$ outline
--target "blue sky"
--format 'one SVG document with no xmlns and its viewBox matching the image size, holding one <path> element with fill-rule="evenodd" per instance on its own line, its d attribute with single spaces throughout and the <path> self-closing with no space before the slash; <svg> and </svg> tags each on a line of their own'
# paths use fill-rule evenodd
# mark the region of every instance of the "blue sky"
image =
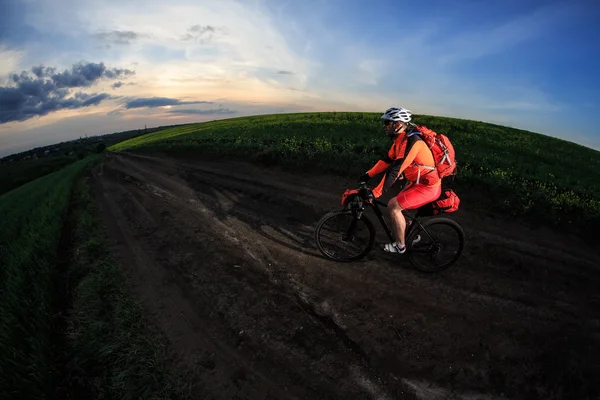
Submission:
<svg viewBox="0 0 600 400">
<path fill-rule="evenodd" d="M 600 26 L 600 4 L 596 1 L 432 1 L 424 2 L 337 0 L 194 0 L 155 1 L 75 0 L 10 0 L 0 3 L 0 156 L 77 137 L 151 126 L 209 120 L 255 114 L 306 111 L 382 111 L 395 104 L 420 113 L 481 120 L 543 133 L 600 149 L 600 134 L 594 117 L 600 109 Z M 39 77 L 32 68 L 42 66 L 55 70 L 38 69 Z"/>
</svg>

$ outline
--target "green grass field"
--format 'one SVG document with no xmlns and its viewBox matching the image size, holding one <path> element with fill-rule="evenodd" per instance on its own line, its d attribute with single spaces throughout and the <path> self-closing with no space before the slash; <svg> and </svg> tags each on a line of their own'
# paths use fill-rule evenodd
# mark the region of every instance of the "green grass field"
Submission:
<svg viewBox="0 0 600 400">
<path fill-rule="evenodd" d="M 44 392 L 50 389 L 56 370 L 52 360 L 56 356 L 51 340 L 55 283 L 53 277 L 58 260 L 59 245 L 64 219 L 68 211 L 71 188 L 74 181 L 88 163 L 79 162 L 57 172 L 30 182 L 0 197 L 0 213 L 3 222 L 0 228 L 0 337 L 0 372 L 0 387 L 3 393 L 19 393 L 25 398 L 41 398 Z"/>
<path fill-rule="evenodd" d="M 53 156 L 34 160 L 30 160 L 3 165 L 0 166 L 0 195 L 37 178 L 56 171 L 73 162 L 78 158 L 75 156 Z"/>
<path fill-rule="evenodd" d="M 483 207 L 515 217 L 527 217 L 528 222 L 539 221 L 572 232 L 585 234 L 600 225 L 600 185 L 596 172 L 600 167 L 600 152 L 566 141 L 526 131 L 475 121 L 432 116 L 416 115 L 413 121 L 448 136 L 454 144 L 458 164 L 458 175 L 452 185 L 460 194 L 479 192 L 490 199 Z M 236 118 L 197 124 L 167 129 L 116 144 L 108 150 L 155 151 L 195 154 L 218 159 L 244 159 L 268 165 L 279 165 L 312 173 L 330 173 L 357 178 L 375 163 L 389 149 L 390 141 L 384 135 L 378 113 L 299 113 Z"/>
<path fill-rule="evenodd" d="M 89 188 L 82 180 L 82 174 L 99 159 L 97 155 L 74 163 L 59 171 L 34 180 L 0 197 L 0 267 L 0 397 L 29 399 L 70 398 L 67 394 L 74 387 L 82 395 L 92 398 L 143 398 L 151 392 L 151 398 L 184 398 L 186 387 L 172 380 L 164 367 L 167 356 L 157 334 L 149 330 L 142 317 L 139 307 L 129 294 L 104 242 L 104 234 L 99 226 Z"/>
</svg>

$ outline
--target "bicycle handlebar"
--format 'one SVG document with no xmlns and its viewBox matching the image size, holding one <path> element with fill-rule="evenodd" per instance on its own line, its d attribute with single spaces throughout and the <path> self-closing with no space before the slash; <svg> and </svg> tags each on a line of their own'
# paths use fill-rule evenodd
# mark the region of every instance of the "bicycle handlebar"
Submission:
<svg viewBox="0 0 600 400">
<path fill-rule="evenodd" d="M 376 203 L 384 207 L 387 207 L 387 204 L 379 200 L 374 197 L 372 189 L 367 186 L 366 182 L 361 182 L 359 183 L 359 187 L 358 189 L 360 197 L 364 200 L 372 203 Z"/>
<path fill-rule="evenodd" d="M 371 189 L 367 186 L 366 182 L 360 182 L 358 190 L 360 197 L 364 200 L 370 200 L 374 199 L 373 193 Z"/>
</svg>

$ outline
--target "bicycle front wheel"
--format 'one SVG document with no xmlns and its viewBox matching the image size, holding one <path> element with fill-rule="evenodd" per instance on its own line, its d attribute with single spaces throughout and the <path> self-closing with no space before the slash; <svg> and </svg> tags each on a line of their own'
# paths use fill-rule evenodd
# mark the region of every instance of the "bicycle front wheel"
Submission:
<svg viewBox="0 0 600 400">
<path fill-rule="evenodd" d="M 315 230 L 315 239 L 316 245 L 320 252 L 328 258 L 337 261 L 346 262 L 358 260 L 363 257 L 373 248 L 375 240 L 375 229 L 372 223 L 363 214 L 360 219 L 355 217 L 351 210 L 340 210 L 330 212 L 324 215 L 318 223 Z"/>
<path fill-rule="evenodd" d="M 434 218 L 422 224 L 422 226 L 415 226 L 406 239 L 407 247 L 407 253 L 412 264 L 418 269 L 425 272 L 437 272 L 447 268 L 454 264 L 460 257 L 462 253 L 464 245 L 464 232 L 460 225 L 454 221 L 446 218 Z"/>
</svg>

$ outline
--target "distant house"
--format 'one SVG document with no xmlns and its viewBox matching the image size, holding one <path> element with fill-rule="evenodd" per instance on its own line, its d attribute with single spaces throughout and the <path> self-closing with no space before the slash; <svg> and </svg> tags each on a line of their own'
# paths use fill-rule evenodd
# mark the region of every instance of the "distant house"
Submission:
<svg viewBox="0 0 600 400">
<path fill-rule="evenodd" d="M 45 150 L 44 152 L 44 156 L 47 156 L 50 152 L 50 150 Z"/>
</svg>

